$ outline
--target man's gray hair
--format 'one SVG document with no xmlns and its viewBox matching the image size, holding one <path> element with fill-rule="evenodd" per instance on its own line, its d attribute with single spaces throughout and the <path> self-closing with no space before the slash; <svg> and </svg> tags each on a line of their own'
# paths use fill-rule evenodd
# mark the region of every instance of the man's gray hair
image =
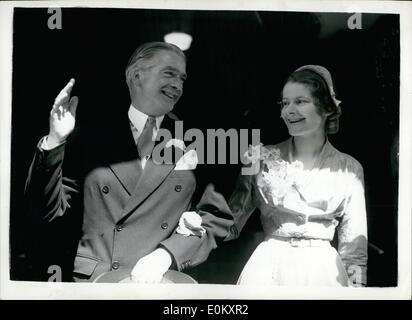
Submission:
<svg viewBox="0 0 412 320">
<path fill-rule="evenodd" d="M 132 76 L 132 72 L 131 71 L 140 66 L 141 63 L 152 58 L 157 52 L 166 50 L 174 52 L 181 56 L 186 61 L 185 55 L 181 49 L 174 45 L 164 42 L 151 42 L 145 43 L 138 47 L 131 56 L 125 70 L 126 81 L 129 86 Z"/>
</svg>

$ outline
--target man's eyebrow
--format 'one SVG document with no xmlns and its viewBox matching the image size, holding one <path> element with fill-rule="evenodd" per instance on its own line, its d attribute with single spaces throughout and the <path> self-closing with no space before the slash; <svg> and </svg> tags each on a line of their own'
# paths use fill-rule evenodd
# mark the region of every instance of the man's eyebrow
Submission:
<svg viewBox="0 0 412 320">
<path fill-rule="evenodd" d="M 163 70 L 171 70 L 182 76 L 184 79 L 185 81 L 187 78 L 187 74 L 185 73 L 181 73 L 177 68 L 170 66 L 166 66 L 168 67 L 163 68 Z"/>
</svg>

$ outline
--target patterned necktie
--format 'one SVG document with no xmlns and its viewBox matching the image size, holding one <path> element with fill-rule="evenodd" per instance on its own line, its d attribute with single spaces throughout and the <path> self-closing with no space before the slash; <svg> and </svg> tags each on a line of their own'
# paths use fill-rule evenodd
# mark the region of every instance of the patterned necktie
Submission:
<svg viewBox="0 0 412 320">
<path fill-rule="evenodd" d="M 155 117 L 151 116 L 149 116 L 146 122 L 141 134 L 138 139 L 137 143 L 137 147 L 140 158 L 142 159 L 150 155 L 154 147 L 155 142 L 153 139 L 153 130 L 156 126 L 156 121 Z"/>
</svg>

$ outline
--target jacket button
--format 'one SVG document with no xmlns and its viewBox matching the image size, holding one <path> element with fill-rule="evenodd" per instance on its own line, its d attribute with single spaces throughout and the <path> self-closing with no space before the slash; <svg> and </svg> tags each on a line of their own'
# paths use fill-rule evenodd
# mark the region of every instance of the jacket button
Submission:
<svg viewBox="0 0 412 320">
<path fill-rule="evenodd" d="M 109 187 L 108 186 L 104 186 L 102 189 L 102 192 L 106 194 L 109 193 Z"/>
<path fill-rule="evenodd" d="M 112 269 L 117 270 L 118 269 L 120 265 L 118 261 L 114 261 L 112 264 Z"/>
<path fill-rule="evenodd" d="M 298 217 L 296 218 L 298 223 L 301 224 L 303 224 L 305 222 L 305 218 L 304 217 L 299 215 L 300 216 L 296 216 Z"/>
<path fill-rule="evenodd" d="M 162 229 L 166 230 L 168 227 L 168 223 L 166 222 L 162 222 L 161 227 Z"/>
<path fill-rule="evenodd" d="M 180 192 L 182 190 L 182 186 L 178 184 L 178 185 L 175 186 L 175 190 L 176 192 Z"/>
<path fill-rule="evenodd" d="M 119 232 L 123 230 L 123 225 L 117 225 L 116 228 L 117 231 Z"/>
</svg>

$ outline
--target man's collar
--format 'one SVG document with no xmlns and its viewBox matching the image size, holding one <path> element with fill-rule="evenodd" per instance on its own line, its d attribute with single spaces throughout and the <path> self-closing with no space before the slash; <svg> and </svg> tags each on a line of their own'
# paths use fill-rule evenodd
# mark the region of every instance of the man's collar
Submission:
<svg viewBox="0 0 412 320">
<path fill-rule="evenodd" d="M 148 115 L 147 115 L 136 108 L 132 105 L 131 104 L 128 113 L 129 120 L 131 121 L 134 126 L 138 131 L 138 132 L 142 132 L 145 124 L 148 117 Z M 159 129 L 164 117 L 164 115 L 156 117 L 156 129 Z"/>
</svg>

